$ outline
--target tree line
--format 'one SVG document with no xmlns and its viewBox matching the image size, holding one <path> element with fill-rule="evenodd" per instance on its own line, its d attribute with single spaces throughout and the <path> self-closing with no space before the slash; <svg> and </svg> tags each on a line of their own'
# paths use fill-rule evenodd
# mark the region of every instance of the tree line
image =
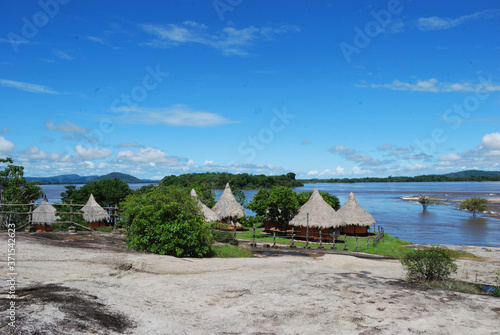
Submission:
<svg viewBox="0 0 500 335">
<path fill-rule="evenodd" d="M 442 175 L 423 175 L 414 177 L 404 176 L 374 177 L 352 178 L 340 178 L 318 179 L 301 179 L 300 182 L 305 183 L 359 183 L 368 182 L 372 183 L 383 182 L 463 182 L 470 181 L 474 182 L 493 181 L 500 181 L 500 176 L 465 176 L 457 177 Z"/>
<path fill-rule="evenodd" d="M 295 179 L 295 173 L 289 173 L 277 176 L 255 175 L 251 175 L 246 173 L 238 174 L 233 174 L 225 172 L 207 172 L 205 173 L 195 173 L 185 174 L 178 176 L 173 175 L 164 177 L 160 183 L 165 186 L 174 185 L 184 187 L 191 187 L 194 185 L 204 185 L 208 188 L 213 189 L 224 189 L 227 183 L 229 183 L 233 189 L 249 189 L 270 188 L 274 186 L 298 187 L 303 186 L 303 183 Z"/>
</svg>

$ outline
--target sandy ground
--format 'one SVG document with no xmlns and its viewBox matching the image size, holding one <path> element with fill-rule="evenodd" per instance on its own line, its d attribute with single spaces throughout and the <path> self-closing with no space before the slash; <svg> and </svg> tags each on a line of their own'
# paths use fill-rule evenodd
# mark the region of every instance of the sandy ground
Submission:
<svg viewBox="0 0 500 335">
<path fill-rule="evenodd" d="M 411 285 L 404 281 L 404 272 L 398 260 L 378 258 L 367 259 L 349 255 L 332 254 L 305 256 L 260 257 L 241 259 L 184 259 L 127 251 L 120 235 L 100 233 L 70 235 L 66 233 L 16 233 L 16 295 L 16 328 L 7 325 L 9 300 L 5 293 L 0 298 L 0 333 L 5 334 L 500 334 L 500 298 L 483 295 L 470 295 Z M 500 249 L 463 246 L 453 246 L 459 250 L 469 251 L 484 258 L 480 261 L 457 260 L 459 267 L 458 278 L 488 284 L 493 283 L 493 272 L 500 267 Z M 2 293 L 8 292 L 7 262 L 2 267 Z M 3 261 L 7 259 L 7 235 L 1 232 L 0 239 L 6 245 L 0 248 Z"/>
</svg>

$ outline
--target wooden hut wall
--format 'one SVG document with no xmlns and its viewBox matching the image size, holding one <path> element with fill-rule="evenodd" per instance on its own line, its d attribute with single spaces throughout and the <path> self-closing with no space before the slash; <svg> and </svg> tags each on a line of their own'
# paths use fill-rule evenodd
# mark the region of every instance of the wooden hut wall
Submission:
<svg viewBox="0 0 500 335">
<path fill-rule="evenodd" d="M 295 236 L 298 238 L 302 239 L 306 239 L 307 234 L 309 235 L 309 240 L 315 240 L 319 241 L 320 236 L 319 233 L 320 229 L 321 231 L 321 238 L 322 242 L 326 242 L 327 241 L 331 242 L 332 241 L 332 237 L 330 231 L 330 229 L 328 228 L 319 229 L 315 227 L 309 227 L 309 229 L 308 233 L 307 233 L 307 227 L 298 226 L 300 227 L 295 227 Z"/>
<path fill-rule="evenodd" d="M 52 231 L 57 227 L 53 226 L 49 226 L 45 224 L 35 224 L 34 227 L 35 227 L 35 231 Z"/>
<path fill-rule="evenodd" d="M 343 234 L 359 235 L 368 233 L 368 227 L 366 226 L 348 225 L 349 226 L 341 227 L 340 229 L 340 233 Z"/>
</svg>

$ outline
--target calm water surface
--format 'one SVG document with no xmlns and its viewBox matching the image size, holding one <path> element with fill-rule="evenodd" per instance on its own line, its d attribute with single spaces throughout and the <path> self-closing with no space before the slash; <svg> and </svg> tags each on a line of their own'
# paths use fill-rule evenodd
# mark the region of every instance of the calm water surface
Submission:
<svg viewBox="0 0 500 335">
<path fill-rule="evenodd" d="M 316 187 L 321 191 L 330 193 L 338 197 L 342 205 L 346 202 L 350 192 L 354 192 L 359 204 L 373 215 L 377 222 L 377 226 L 383 226 L 386 232 L 392 235 L 415 243 L 442 244 L 461 244 L 500 247 L 500 219 L 490 217 L 480 214 L 474 219 L 470 213 L 457 210 L 454 206 L 437 205 L 429 207 L 426 213 L 422 213 L 422 206 L 417 203 L 410 203 L 399 199 L 406 195 L 433 194 L 454 199 L 462 199 L 475 196 L 500 198 L 500 182 L 446 182 L 444 183 L 366 183 L 344 184 L 329 184 L 325 183 L 309 184 L 293 189 L 298 192 L 311 191 Z M 60 193 L 64 191 L 64 185 L 42 185 L 42 189 L 46 194 L 50 202 L 60 201 Z M 248 189 L 245 193 L 248 202 L 257 191 Z M 147 184 L 130 184 L 133 190 Z M 214 190 L 218 200 L 223 190 Z M 251 211 L 247 210 L 247 214 L 254 215 Z"/>
</svg>

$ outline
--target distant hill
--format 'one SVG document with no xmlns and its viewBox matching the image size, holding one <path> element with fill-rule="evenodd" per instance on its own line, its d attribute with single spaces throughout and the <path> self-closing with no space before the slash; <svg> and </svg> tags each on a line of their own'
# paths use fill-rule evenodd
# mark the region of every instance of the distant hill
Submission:
<svg viewBox="0 0 500 335">
<path fill-rule="evenodd" d="M 492 171 L 472 170 L 465 170 L 467 171 L 456 172 L 452 173 L 444 174 L 444 176 L 449 177 L 500 177 L 500 171 Z"/>
<path fill-rule="evenodd" d="M 142 180 L 131 175 L 126 174 L 117 172 L 113 172 L 102 176 L 93 175 L 89 176 L 81 176 L 77 174 L 60 175 L 56 176 L 48 177 L 25 177 L 28 182 L 34 181 L 38 181 L 44 184 L 83 184 L 95 181 L 106 179 L 110 179 L 117 178 L 128 183 L 136 183 L 155 182 L 151 180 Z"/>
</svg>

